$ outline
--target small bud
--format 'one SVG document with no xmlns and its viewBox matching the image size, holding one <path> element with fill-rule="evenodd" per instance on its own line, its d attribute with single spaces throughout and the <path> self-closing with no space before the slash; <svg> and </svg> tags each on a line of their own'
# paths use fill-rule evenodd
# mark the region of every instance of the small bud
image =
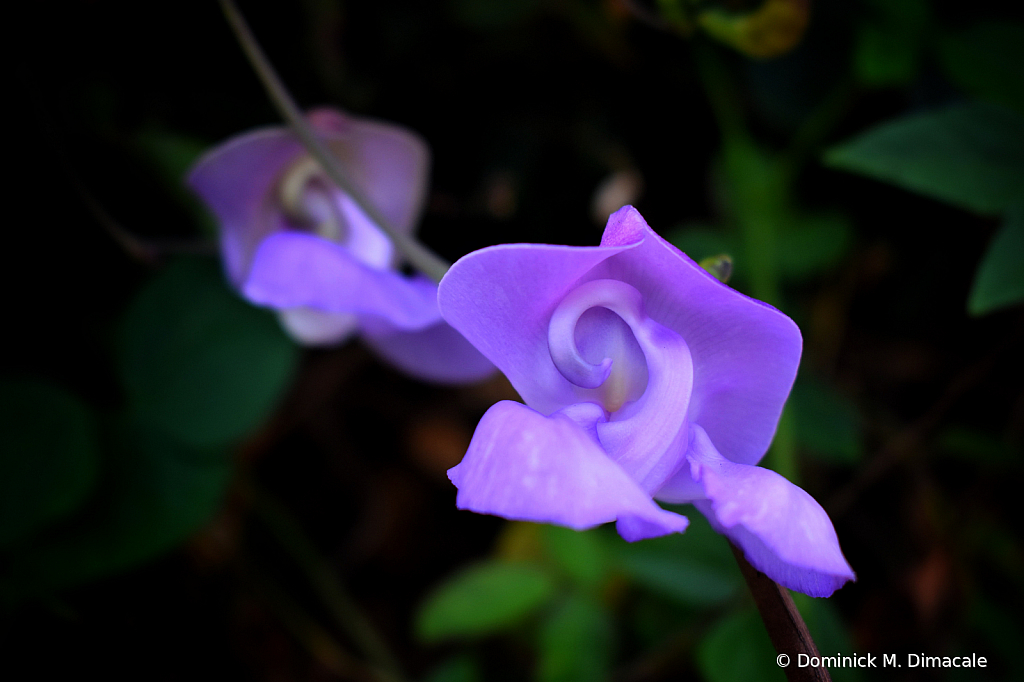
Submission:
<svg viewBox="0 0 1024 682">
<path fill-rule="evenodd" d="M 700 260 L 699 265 L 717 279 L 723 283 L 727 283 L 731 276 L 733 269 L 733 262 L 731 257 L 727 254 L 721 254 Z"/>
</svg>

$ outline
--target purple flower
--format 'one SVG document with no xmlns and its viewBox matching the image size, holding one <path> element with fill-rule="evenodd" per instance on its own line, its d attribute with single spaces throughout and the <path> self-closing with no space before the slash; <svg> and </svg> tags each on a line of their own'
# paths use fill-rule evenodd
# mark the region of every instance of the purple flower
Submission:
<svg viewBox="0 0 1024 682">
<path fill-rule="evenodd" d="M 798 368 L 802 342 L 798 327 L 781 312 L 723 285 L 652 231 L 636 210 L 628 206 L 611 215 L 599 248 L 522 244 L 488 247 L 459 259 L 442 281 L 438 295 L 443 316 L 510 378 L 526 404 L 500 401 L 483 416 L 463 461 L 448 472 L 458 490 L 457 507 L 513 519 L 552 523 L 580 530 L 615 520 L 619 534 L 630 541 L 684 531 L 688 519 L 659 507 L 652 498 L 671 503 L 693 502 L 715 528 L 741 547 L 754 566 L 784 586 L 815 596 L 826 596 L 855 576 L 840 551 L 835 531 L 825 512 L 808 494 L 774 472 L 755 466 L 768 448 Z"/>
<path fill-rule="evenodd" d="M 441 318 L 436 301 L 437 286 L 422 276 L 406 277 L 397 271 L 398 258 L 389 239 L 346 194 L 335 187 L 293 134 L 283 127 L 267 127 L 235 137 L 204 155 L 190 172 L 187 183 L 203 199 L 219 220 L 222 257 L 229 281 L 251 302 L 277 309 L 281 323 L 291 336 L 305 345 L 335 345 L 358 333 L 378 355 L 411 375 L 431 381 L 450 383 L 480 380 L 495 368 Z M 419 218 L 425 196 L 429 159 L 427 144 L 411 131 L 382 122 L 354 117 L 322 108 L 309 113 L 310 122 L 368 197 L 396 229 L 410 234 Z"/>
</svg>

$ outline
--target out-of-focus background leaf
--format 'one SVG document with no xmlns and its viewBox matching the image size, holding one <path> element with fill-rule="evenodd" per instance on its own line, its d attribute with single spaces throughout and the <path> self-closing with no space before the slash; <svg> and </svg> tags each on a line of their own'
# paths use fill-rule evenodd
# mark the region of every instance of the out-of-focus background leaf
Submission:
<svg viewBox="0 0 1024 682">
<path fill-rule="evenodd" d="M 96 477 L 97 463 L 96 427 L 94 417 L 80 399 L 61 387 L 38 381 L 0 382 L 0 548 L 55 521 L 80 506 L 92 489 Z"/>
<path fill-rule="evenodd" d="M 984 214 L 999 213 L 1024 196 L 1024 118 L 1005 108 L 981 103 L 971 103 L 951 106 L 934 112 L 915 114 L 899 120 L 885 123 L 828 152 L 825 159 L 830 166 L 858 172 Z"/>
<path fill-rule="evenodd" d="M 239 438 L 259 424 L 269 414 L 291 376 L 297 356 L 295 345 L 286 337 L 271 314 L 247 305 L 229 291 L 215 262 L 184 259 L 171 264 L 143 289 L 126 314 L 119 336 L 119 366 L 132 411 L 138 419 L 180 441 L 196 447 L 223 445 Z"/>
<path fill-rule="evenodd" d="M 517 624 L 551 598 L 554 588 L 551 578 L 540 568 L 528 564 L 489 562 L 470 568 L 451 579 L 427 599 L 420 611 L 417 621 L 416 630 L 419 637 L 427 643 L 450 638 L 475 637 L 491 634 Z"/>
</svg>

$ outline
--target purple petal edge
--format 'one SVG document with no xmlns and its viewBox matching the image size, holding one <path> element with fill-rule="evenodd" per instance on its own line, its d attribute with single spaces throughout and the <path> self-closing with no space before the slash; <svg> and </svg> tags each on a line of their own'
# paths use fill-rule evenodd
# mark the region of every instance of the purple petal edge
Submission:
<svg viewBox="0 0 1024 682">
<path fill-rule="evenodd" d="M 458 332 L 444 321 L 423 329 L 409 332 L 394 328 L 374 320 L 364 320 L 362 338 L 368 347 L 386 361 L 409 375 L 425 381 L 440 384 L 463 384 L 481 381 L 496 373 L 496 368 Z"/>
<path fill-rule="evenodd" d="M 686 518 L 658 507 L 624 471 L 608 457 L 583 426 L 563 414 L 547 417 L 519 403 L 504 400 L 491 407 L 480 421 L 464 460 L 449 471 L 449 477 L 459 490 L 456 502 L 458 508 L 518 520 L 552 523 L 581 531 L 616 519 L 623 538 L 631 541 L 683 531 L 688 523 Z"/>
<path fill-rule="evenodd" d="M 810 495 L 775 472 L 755 466 L 732 463 L 721 456 L 700 426 L 691 425 L 693 435 L 687 455 L 692 478 L 703 487 L 707 499 L 695 501 L 695 505 L 708 519 L 712 526 L 742 548 L 747 559 L 755 568 L 785 587 L 816 597 L 827 597 L 848 581 L 855 580 L 855 575 L 842 554 L 834 528 L 826 513 Z"/>
<path fill-rule="evenodd" d="M 325 312 L 376 316 L 385 319 L 394 327 L 407 330 L 420 330 L 437 323 L 440 319 L 436 301 L 436 289 L 431 283 L 418 279 L 408 279 L 391 270 L 372 268 L 354 258 L 345 248 L 316 236 L 297 232 L 280 232 L 265 239 L 257 251 L 248 278 L 241 290 L 251 302 L 278 309 L 306 307 Z"/>
</svg>

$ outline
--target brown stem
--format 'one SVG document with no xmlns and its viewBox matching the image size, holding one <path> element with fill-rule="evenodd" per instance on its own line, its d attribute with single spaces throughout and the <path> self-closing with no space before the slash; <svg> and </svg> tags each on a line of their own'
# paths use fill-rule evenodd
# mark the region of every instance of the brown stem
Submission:
<svg viewBox="0 0 1024 682">
<path fill-rule="evenodd" d="M 778 653 L 789 657 L 787 665 L 782 667 L 789 682 L 831 682 L 830 675 L 824 667 L 801 666 L 797 665 L 799 653 L 810 657 L 819 657 L 819 653 L 802 617 L 788 592 L 782 587 L 752 566 L 746 559 L 741 549 L 730 543 L 731 548 L 751 592 L 774 647 Z"/>
</svg>

